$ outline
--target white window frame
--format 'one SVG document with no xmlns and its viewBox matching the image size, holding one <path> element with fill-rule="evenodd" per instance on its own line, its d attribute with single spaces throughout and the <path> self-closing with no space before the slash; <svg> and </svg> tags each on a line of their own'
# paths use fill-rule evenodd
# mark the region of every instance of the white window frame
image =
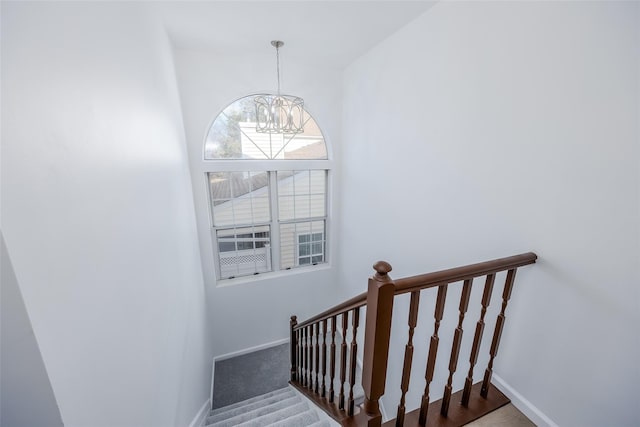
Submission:
<svg viewBox="0 0 640 427">
<path fill-rule="evenodd" d="M 326 245 L 325 232 L 321 231 L 317 232 L 312 231 L 308 233 L 297 233 L 296 238 L 296 266 L 307 266 L 316 265 L 320 263 L 313 264 L 313 258 L 316 256 L 322 256 L 323 258 L 322 264 L 326 258 Z M 310 236 L 309 242 L 303 242 L 309 245 L 310 251 L 309 255 L 300 255 L 300 249 L 301 245 L 300 238 L 300 237 L 304 236 Z M 318 243 L 322 244 L 322 253 L 313 253 L 313 245 Z M 321 241 L 314 241 L 312 236 L 316 234 L 321 234 Z M 300 261 L 303 258 L 308 258 L 310 262 L 307 264 L 301 264 Z"/>
<path fill-rule="evenodd" d="M 331 267 L 331 244 L 333 240 L 331 232 L 331 216 L 332 209 L 331 196 L 333 188 L 333 163 L 330 143 L 325 132 L 321 132 L 327 156 L 325 159 L 207 159 L 205 155 L 207 135 L 211 127 L 219 115 L 230 105 L 247 96 L 243 96 L 225 105 L 213 118 L 206 129 L 201 147 L 201 172 L 204 179 L 204 186 L 206 190 L 207 214 L 215 278 L 219 287 L 242 282 L 261 280 L 285 274 L 301 273 Z M 270 252 L 269 261 L 271 265 L 271 271 L 261 273 L 253 275 L 247 275 L 228 278 L 221 277 L 220 254 L 216 232 L 221 229 L 233 228 L 233 226 L 223 226 L 215 227 L 213 221 L 213 207 L 208 174 L 217 172 L 269 172 L 269 193 L 271 220 L 268 224 L 270 232 Z M 326 170 L 325 200 L 325 216 L 280 221 L 278 217 L 278 192 L 277 171 L 306 171 L 308 170 Z M 281 268 L 281 252 L 280 225 L 297 222 L 319 221 L 324 220 L 324 261 L 316 265 L 299 265 L 297 241 L 294 251 L 295 261 L 293 267 Z M 312 114 L 305 107 L 305 112 L 310 115 L 321 130 L 322 128 Z M 267 225 L 263 221 L 255 225 Z"/>
<path fill-rule="evenodd" d="M 332 176 L 331 161 L 327 159 L 317 160 L 247 160 L 243 159 L 203 160 L 203 173 L 207 194 L 207 202 L 210 234 L 213 252 L 216 278 L 219 282 L 256 280 L 276 276 L 281 272 L 308 271 L 316 269 L 325 265 L 330 266 L 330 241 L 331 205 L 330 200 Z M 271 271 L 258 274 L 228 278 L 221 277 L 221 271 L 219 250 L 216 233 L 218 229 L 232 228 L 228 226 L 214 227 L 213 219 L 212 203 L 208 176 L 209 172 L 269 172 L 269 192 L 271 216 L 270 226 L 271 254 Z M 325 216 L 291 220 L 280 221 L 278 217 L 278 202 L 277 171 L 306 171 L 309 170 L 321 170 L 326 171 L 325 202 Z M 297 246 L 295 252 L 296 264 L 294 268 L 281 269 L 280 225 L 289 223 L 314 221 L 325 220 L 325 228 L 324 232 L 325 242 L 324 248 L 325 252 L 324 262 L 316 265 L 298 265 Z M 263 221 L 255 224 L 266 225 Z"/>
</svg>

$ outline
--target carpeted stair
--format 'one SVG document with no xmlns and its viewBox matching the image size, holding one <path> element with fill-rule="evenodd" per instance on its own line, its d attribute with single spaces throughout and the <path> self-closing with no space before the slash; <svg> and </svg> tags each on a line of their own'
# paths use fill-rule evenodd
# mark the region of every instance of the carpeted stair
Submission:
<svg viewBox="0 0 640 427">
<path fill-rule="evenodd" d="M 312 404 L 298 394 L 291 387 L 287 387 L 227 406 L 212 410 L 204 423 L 206 427 L 230 427 L 234 426 L 253 427 L 331 427 L 330 421 L 321 420 L 316 409 L 311 406 Z"/>
</svg>

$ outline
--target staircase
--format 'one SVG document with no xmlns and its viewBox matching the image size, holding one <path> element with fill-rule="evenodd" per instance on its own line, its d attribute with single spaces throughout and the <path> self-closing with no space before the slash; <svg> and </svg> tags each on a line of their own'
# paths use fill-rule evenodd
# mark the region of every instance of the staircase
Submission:
<svg viewBox="0 0 640 427">
<path fill-rule="evenodd" d="M 536 263 L 536 253 L 526 253 L 495 260 L 394 280 L 389 277 L 391 266 L 384 261 L 374 264 L 375 275 L 368 280 L 368 291 L 300 323 L 292 316 L 290 322 L 290 386 L 227 406 L 212 410 L 203 424 L 207 427 L 251 426 L 312 427 L 324 426 L 361 427 L 461 427 L 508 404 L 510 400 L 490 382 L 506 317 L 505 312 L 513 289 L 517 268 Z M 394 299 L 401 294 L 410 294 L 407 324 L 408 331 L 403 360 L 393 360 L 403 366 L 401 378 L 390 378 L 402 390 L 394 419 L 384 419 L 380 401 L 386 386 Z M 406 398 L 409 388 L 414 349 L 413 336 L 418 323 L 420 293 L 433 303 L 433 318 L 428 316 L 420 323 L 433 324 L 433 333 L 428 341 L 421 337 L 417 341 L 422 341 L 428 349 L 424 381 L 416 381 L 417 392 L 422 392 L 419 408 L 406 408 Z M 445 349 L 438 354 L 440 328 L 445 312 L 456 313 L 445 309 L 448 288 L 460 287 L 460 300 L 457 304 L 458 324 L 454 331 L 450 350 Z M 466 374 L 464 389 L 453 392 L 453 379 L 462 347 L 464 320 L 471 300 L 476 301 L 475 322 L 475 334 L 466 334 L 469 345 L 473 341 L 469 357 L 461 369 Z M 486 323 L 493 323 L 487 314 L 495 284 L 504 280 L 504 285 L 496 293 L 499 312 L 496 317 L 494 330 L 485 339 L 491 341 L 488 363 L 481 380 L 475 371 L 479 353 L 488 346 L 481 346 Z M 448 379 L 443 385 L 433 382 L 437 358 L 448 360 Z M 362 369 L 358 365 L 358 329 L 360 325 L 360 310 L 366 307 L 366 323 L 360 333 L 364 338 Z M 444 385 L 441 400 L 431 401 L 431 390 Z M 473 299 L 474 280 L 477 291 Z M 404 341 L 394 340 L 396 346 Z"/>
<path fill-rule="evenodd" d="M 383 260 L 374 265 L 375 275 L 368 280 L 368 291 L 302 322 L 292 315 L 290 322 L 290 384 L 307 397 L 344 427 L 400 427 L 405 426 L 460 427 L 508 404 L 510 400 L 490 382 L 506 317 L 506 309 L 513 290 L 517 268 L 536 263 L 536 253 L 525 253 L 500 259 L 394 280 L 388 274 L 393 268 Z M 413 394 L 421 393 L 420 406 L 407 408 L 407 395 L 409 391 L 414 349 L 413 337 L 417 326 L 421 294 L 434 304 L 433 317 L 422 315 L 421 323 L 426 326 L 433 324 L 433 333 L 429 339 L 421 333 L 415 340 L 424 351 L 428 350 L 428 357 L 420 363 L 427 367 L 414 377 Z M 380 399 L 385 394 L 390 345 L 398 347 L 404 343 L 404 359 L 394 357 L 395 366 L 403 366 L 402 376 L 389 378 L 392 385 L 399 388 L 401 393 L 394 419 L 384 421 Z M 486 323 L 494 323 L 487 315 L 496 282 L 503 282 L 502 290 L 495 289 L 499 311 L 492 334 L 488 333 L 485 341 L 491 340 L 488 363 L 482 376 L 476 366 L 479 354 L 488 346 L 481 346 Z M 394 305 L 402 301 L 395 298 L 404 294 L 410 295 L 407 323 L 407 340 L 391 338 Z M 451 349 L 438 349 L 440 341 L 440 328 L 445 312 L 453 314 L 456 308 L 458 321 L 452 339 Z M 366 322 L 360 333 L 364 338 L 361 384 L 364 392 L 364 401 L 361 405 L 356 397 L 356 373 L 359 342 L 360 311 L 366 307 Z M 462 354 L 464 320 L 472 299 L 476 308 L 471 322 L 475 321 L 475 334 L 467 332 L 465 341 L 472 347 L 468 359 Z M 456 307 L 445 311 L 448 288 L 458 288 L 460 297 Z M 466 376 L 463 389 L 454 392 L 453 387 L 459 357 L 462 361 L 461 374 Z M 434 382 L 436 366 L 446 367 L 448 372 L 446 383 Z M 438 389 L 442 390 L 442 399 L 433 401 Z M 384 402 L 392 408 L 393 402 Z"/>
<path fill-rule="evenodd" d="M 204 423 L 206 427 L 229 427 L 233 426 L 254 427 L 329 427 L 334 424 L 325 419 L 321 419 L 315 407 L 302 397 L 291 387 L 287 387 L 246 400 L 234 404 L 212 410 Z"/>
</svg>

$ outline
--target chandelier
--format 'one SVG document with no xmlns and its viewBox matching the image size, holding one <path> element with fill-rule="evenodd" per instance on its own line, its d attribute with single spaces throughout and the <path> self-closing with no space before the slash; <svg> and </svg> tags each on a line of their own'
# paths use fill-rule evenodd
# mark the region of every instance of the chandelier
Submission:
<svg viewBox="0 0 640 427">
<path fill-rule="evenodd" d="M 280 77 L 279 48 L 285 45 L 283 41 L 275 40 L 270 43 L 276 50 L 277 74 L 277 94 L 262 94 L 254 96 L 254 100 L 256 111 L 256 132 L 262 133 L 281 134 L 296 134 L 304 132 L 304 124 L 303 119 L 304 103 L 303 99 L 295 96 L 286 95 L 282 95 L 280 91 Z"/>
</svg>

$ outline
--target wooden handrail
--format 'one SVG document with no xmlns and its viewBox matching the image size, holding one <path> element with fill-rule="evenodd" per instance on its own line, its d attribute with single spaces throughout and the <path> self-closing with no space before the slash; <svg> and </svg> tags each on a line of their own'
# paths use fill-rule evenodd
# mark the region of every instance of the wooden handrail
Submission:
<svg viewBox="0 0 640 427">
<path fill-rule="evenodd" d="M 367 297 L 367 292 L 358 295 L 344 302 L 324 311 L 323 312 L 300 323 L 295 326 L 295 330 L 301 329 L 312 324 L 328 319 L 332 317 L 356 308 L 358 308 L 366 305 Z"/>
<path fill-rule="evenodd" d="M 394 279 L 396 295 L 433 287 L 446 283 L 450 283 L 497 272 L 509 269 L 531 264 L 536 262 L 537 256 L 535 253 L 529 252 L 517 255 L 493 260 L 445 270 L 419 275 L 411 276 L 399 279 Z M 295 326 L 295 330 L 297 330 L 323 320 L 328 319 L 335 315 L 366 305 L 367 293 L 365 292 L 352 298 L 300 323 Z"/>
<path fill-rule="evenodd" d="M 529 252 L 517 255 L 493 260 L 465 266 L 419 275 L 398 279 L 394 279 L 396 286 L 395 294 L 397 295 L 438 286 L 444 284 L 456 282 L 471 278 L 478 277 L 535 263 L 537 258 L 535 253 Z"/>
</svg>

